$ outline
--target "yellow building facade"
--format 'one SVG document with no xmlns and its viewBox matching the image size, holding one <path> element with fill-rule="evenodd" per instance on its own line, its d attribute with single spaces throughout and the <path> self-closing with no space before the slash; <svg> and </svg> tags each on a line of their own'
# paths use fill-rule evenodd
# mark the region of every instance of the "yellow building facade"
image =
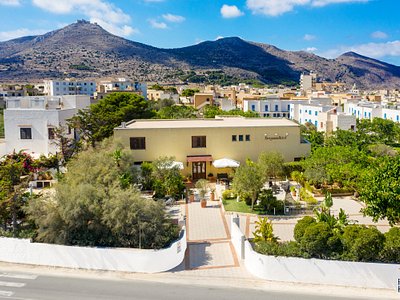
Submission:
<svg viewBox="0 0 400 300">
<path fill-rule="evenodd" d="M 184 120 L 134 120 L 120 127 L 114 129 L 114 138 L 121 142 L 128 148 L 132 150 L 136 162 L 153 161 L 160 157 L 167 156 L 174 156 L 176 161 L 182 162 L 184 167 L 183 174 L 194 179 L 205 178 L 211 173 L 216 178 L 218 173 L 226 173 L 227 170 L 214 168 L 212 162 L 217 159 L 226 158 L 232 159 L 244 164 L 246 159 L 257 160 L 260 153 L 264 151 L 269 152 L 276 151 L 281 153 L 286 161 L 294 161 L 306 156 L 310 153 L 310 144 L 301 141 L 299 125 L 287 119 L 251 119 L 232 117 L 227 118 Z"/>
</svg>

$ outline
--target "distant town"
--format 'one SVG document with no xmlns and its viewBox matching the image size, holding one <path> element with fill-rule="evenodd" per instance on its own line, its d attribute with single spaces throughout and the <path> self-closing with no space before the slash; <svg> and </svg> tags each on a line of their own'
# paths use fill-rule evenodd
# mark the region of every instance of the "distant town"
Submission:
<svg viewBox="0 0 400 300">
<path fill-rule="evenodd" d="M 185 106 L 195 108 L 197 117 L 203 118 L 202 109 L 207 106 L 216 107 L 222 112 L 237 111 L 253 114 L 261 118 L 286 118 L 303 125 L 310 124 L 318 131 L 330 134 L 337 129 L 356 131 L 356 120 L 380 118 L 400 122 L 400 111 L 397 104 L 400 94 L 399 90 L 360 90 L 355 86 L 349 87 L 340 82 L 332 83 L 319 81 L 317 73 L 301 74 L 298 87 L 272 87 L 243 84 L 228 86 L 193 84 L 187 85 L 168 85 L 153 83 L 137 82 L 127 78 L 118 78 L 100 81 L 67 79 L 63 80 L 45 80 L 41 83 L 13 84 L 0 84 L 0 106 L 5 108 L 4 124 L 0 133 L 4 137 L 0 144 L 0 154 L 4 155 L 13 150 L 24 149 L 28 152 L 47 155 L 56 151 L 50 144 L 52 134 L 48 133 L 49 128 L 63 124 L 79 110 L 86 108 L 111 93 L 125 92 L 139 95 L 150 101 L 156 102 L 169 101 L 170 105 Z M 38 110 L 43 112 L 26 131 L 36 131 L 33 136 L 31 132 L 26 138 L 22 139 L 16 129 L 21 130 L 33 112 L 38 114 Z"/>
</svg>

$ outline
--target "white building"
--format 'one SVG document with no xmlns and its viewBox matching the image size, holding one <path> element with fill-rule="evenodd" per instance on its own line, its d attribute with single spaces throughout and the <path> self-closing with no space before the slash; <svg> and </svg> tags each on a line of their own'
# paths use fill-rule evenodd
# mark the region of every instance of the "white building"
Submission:
<svg viewBox="0 0 400 300">
<path fill-rule="evenodd" d="M 321 99 L 311 99 L 305 103 L 303 102 L 294 103 L 290 105 L 290 118 L 302 124 L 310 123 L 314 125 L 319 132 L 331 133 L 337 129 L 348 130 L 356 130 L 356 120 L 355 116 L 349 115 L 343 112 L 340 106 L 335 106 L 330 104 L 331 100 L 330 98 L 323 98 Z"/>
<path fill-rule="evenodd" d="M 84 95 L 93 96 L 96 90 L 96 81 L 86 81 L 64 80 L 44 80 L 44 94 L 50 96 L 73 95 Z"/>
<path fill-rule="evenodd" d="M 125 78 L 118 78 L 117 80 L 107 81 L 102 81 L 98 83 L 97 90 L 97 94 L 105 94 L 115 92 L 133 92 L 137 93 L 141 95 L 147 99 L 147 84 L 145 83 L 136 82 Z"/>
<path fill-rule="evenodd" d="M 316 79 L 317 76 L 316 73 L 310 72 L 310 74 L 301 74 L 300 79 L 300 89 L 303 91 L 307 91 L 311 90 L 315 87 Z"/>
<path fill-rule="evenodd" d="M 4 112 L 4 118 L 6 153 L 23 150 L 37 157 L 41 154 L 47 155 L 54 154 L 58 151 L 57 147 L 54 142 L 54 128 L 66 125 L 66 120 L 72 117 L 80 109 L 87 108 L 90 104 L 90 96 L 80 96 L 56 96 L 10 97 L 6 99 L 6 109 Z M 74 133 L 69 130 L 68 135 L 74 138 Z"/>
<path fill-rule="evenodd" d="M 385 105 L 381 103 L 377 103 L 361 101 L 349 101 L 344 104 L 344 109 L 346 114 L 352 115 L 359 119 L 369 119 L 371 120 L 375 118 L 379 118 L 391 120 L 400 123 L 400 106 L 391 105 L 393 106 Z"/>
<path fill-rule="evenodd" d="M 243 99 L 243 111 L 247 112 L 250 111 L 255 112 L 260 114 L 260 117 L 285 118 L 290 118 L 290 106 L 292 103 L 299 102 L 296 100 L 281 100 L 276 96 L 271 96 L 266 99 L 261 100 L 251 99 Z"/>
</svg>

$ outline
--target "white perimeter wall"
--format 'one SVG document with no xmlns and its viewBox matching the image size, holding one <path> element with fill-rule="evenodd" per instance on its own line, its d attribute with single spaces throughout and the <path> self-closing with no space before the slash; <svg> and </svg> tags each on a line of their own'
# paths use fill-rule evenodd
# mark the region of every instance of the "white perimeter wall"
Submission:
<svg viewBox="0 0 400 300">
<path fill-rule="evenodd" d="M 244 252 L 245 256 L 244 263 L 249 272 L 258 277 L 269 280 L 288 282 L 314 283 L 319 284 L 338 285 L 369 288 L 377 288 L 397 290 L 397 281 L 400 277 L 400 264 L 365 263 L 323 260 L 317 259 L 307 259 L 288 257 L 278 257 L 262 255 L 254 251 L 247 239 L 244 244 Z M 243 235 L 236 223 L 231 222 L 231 234 L 232 242 L 238 254 L 241 250 L 237 248 L 239 246 L 238 242 Z"/>
<path fill-rule="evenodd" d="M 15 263 L 39 265 L 73 268 L 97 270 L 122 271 L 129 272 L 154 273 L 167 271 L 176 267 L 183 261 L 186 249 L 186 230 L 182 230 L 180 239 L 175 242 L 168 248 L 157 250 L 134 249 L 124 248 L 99 248 L 68 246 L 39 243 L 31 243 L 29 239 L 0 238 L 0 261 Z"/>
</svg>

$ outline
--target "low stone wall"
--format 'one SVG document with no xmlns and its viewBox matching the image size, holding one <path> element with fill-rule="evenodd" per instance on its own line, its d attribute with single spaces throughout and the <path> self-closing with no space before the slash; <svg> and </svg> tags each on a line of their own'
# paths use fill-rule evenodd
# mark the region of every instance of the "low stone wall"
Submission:
<svg viewBox="0 0 400 300">
<path fill-rule="evenodd" d="M 31 243 L 29 239 L 0 238 L 0 261 L 6 262 L 71 268 L 130 272 L 153 273 L 168 271 L 176 267 L 183 261 L 187 245 L 186 242 L 186 230 L 183 228 L 179 239 L 170 245 L 170 247 L 158 250 L 137 249 L 123 248 L 106 248 L 84 247 L 58 245 L 39 243 Z"/>
<path fill-rule="evenodd" d="M 400 264 L 368 263 L 314 259 L 307 259 L 291 257 L 279 257 L 263 255 L 254 251 L 250 243 L 246 239 L 242 249 L 236 250 L 244 252 L 244 263 L 248 271 L 259 278 L 276 281 L 305 283 L 335 285 L 369 288 L 376 288 L 397 290 L 400 277 Z M 233 219 L 231 223 L 232 228 L 231 235 L 232 241 L 236 249 L 238 240 L 243 236 L 236 222 Z"/>
</svg>

